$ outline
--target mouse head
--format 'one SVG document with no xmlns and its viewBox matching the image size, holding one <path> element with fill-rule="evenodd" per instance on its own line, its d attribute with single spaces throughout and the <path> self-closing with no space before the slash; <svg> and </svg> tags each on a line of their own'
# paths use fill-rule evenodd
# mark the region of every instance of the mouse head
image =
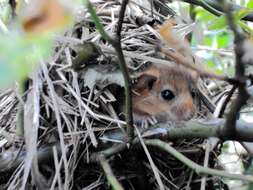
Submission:
<svg viewBox="0 0 253 190">
<path fill-rule="evenodd" d="M 190 89 L 191 85 L 196 83 L 196 75 L 191 72 L 187 72 L 188 70 L 183 69 L 177 66 L 175 67 L 157 68 L 153 66 L 151 68 L 141 74 L 134 88 L 137 93 L 138 94 L 133 96 L 133 105 L 134 117 L 135 121 L 141 120 L 154 115 L 159 122 L 188 120 L 192 118 L 195 112 L 195 108 L 192 97 Z"/>
</svg>

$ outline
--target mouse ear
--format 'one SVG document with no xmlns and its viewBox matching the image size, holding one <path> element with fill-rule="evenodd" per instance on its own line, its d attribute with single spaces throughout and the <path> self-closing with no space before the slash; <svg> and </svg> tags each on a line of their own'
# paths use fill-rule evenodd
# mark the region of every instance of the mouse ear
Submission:
<svg viewBox="0 0 253 190">
<path fill-rule="evenodd" d="M 134 87 L 134 90 L 138 91 L 142 91 L 146 89 L 151 90 L 153 86 L 157 79 L 157 77 L 149 74 L 143 73 L 145 74 L 143 74 L 137 78 L 137 82 Z"/>
</svg>

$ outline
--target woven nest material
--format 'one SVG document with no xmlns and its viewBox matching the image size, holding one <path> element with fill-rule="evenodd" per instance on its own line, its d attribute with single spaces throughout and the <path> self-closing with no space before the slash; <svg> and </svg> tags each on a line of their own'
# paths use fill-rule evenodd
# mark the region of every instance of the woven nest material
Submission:
<svg viewBox="0 0 253 190">
<path fill-rule="evenodd" d="M 31 141 L 31 148 L 37 140 L 37 148 L 40 172 L 47 183 L 54 180 L 54 174 L 58 172 L 61 179 L 68 177 L 70 189 L 110 189 L 102 170 L 98 164 L 89 163 L 90 155 L 94 152 L 105 149 L 115 143 L 110 137 L 105 138 L 108 131 L 122 131 L 118 129 L 123 126 L 122 116 L 115 107 L 118 101 L 122 104 L 122 97 L 124 93 L 122 76 L 117 66 L 117 59 L 114 49 L 105 41 L 101 38 L 87 12 L 83 10 L 77 16 L 77 21 L 73 28 L 64 35 L 56 38 L 55 50 L 48 62 L 42 61 L 39 68 L 30 76 L 25 85 L 26 91 L 22 96 L 14 89 L 1 92 L 0 99 L 1 155 L 0 171 L 2 176 L 0 180 L 3 188 L 9 187 L 18 188 L 22 182 L 23 171 L 28 165 L 24 163 L 26 156 L 31 153 L 28 145 L 25 149 L 23 140 L 17 137 L 17 125 L 20 105 L 24 105 L 24 112 L 25 138 Z M 161 12 L 158 4 L 151 14 L 149 1 L 131 1 L 127 8 L 122 31 L 122 45 L 127 64 L 132 77 L 147 64 L 153 63 L 160 64 L 174 64 L 170 61 L 165 60 L 163 56 L 155 50 L 159 42 L 159 38 L 156 27 L 172 15 L 178 23 L 176 29 L 183 35 L 188 34 L 191 28 L 191 24 L 187 24 L 170 9 L 164 6 Z M 158 188 L 152 169 L 144 152 L 141 147 L 136 147 L 131 150 L 126 150 L 112 157 L 109 162 L 116 176 L 126 189 L 139 189 L 143 188 L 152 189 Z M 154 148 L 150 148 L 149 151 L 161 175 L 164 185 L 169 189 L 199 189 L 201 178 L 175 158 Z M 209 80 L 200 80 L 195 100 L 198 110 L 197 118 L 210 118 L 215 107 L 212 102 L 219 100 L 222 94 L 220 86 L 224 84 L 214 83 Z M 116 1 L 106 1 L 100 0 L 93 4 L 95 6 L 102 23 L 109 34 L 114 34 L 115 32 L 120 4 Z M 198 164 L 203 165 L 205 154 L 203 139 L 173 141 L 171 145 Z M 209 178 L 207 184 L 208 189 L 213 189 L 224 186 L 221 180 L 214 178 Z M 218 166 L 216 157 L 219 153 L 219 149 L 215 149 L 210 153 L 209 160 L 210 167 Z M 112 83 L 119 86 L 117 93 L 111 88 Z M 27 189 L 32 188 L 33 181 L 28 182 Z M 53 159 L 53 153 L 58 155 L 58 161 Z M 52 152 L 52 145 L 56 145 L 56 150 Z M 55 185 L 60 188 L 59 180 Z M 210 88 L 210 84 L 215 84 Z M 68 165 L 68 170 L 64 169 Z"/>
</svg>

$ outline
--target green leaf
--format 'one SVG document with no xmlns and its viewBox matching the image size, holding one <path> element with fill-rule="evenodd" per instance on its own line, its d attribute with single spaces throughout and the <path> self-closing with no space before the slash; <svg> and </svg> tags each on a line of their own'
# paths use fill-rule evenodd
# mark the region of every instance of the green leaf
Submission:
<svg viewBox="0 0 253 190">
<path fill-rule="evenodd" d="M 213 39 L 210 35 L 206 35 L 203 40 L 204 45 L 209 46 L 209 47 L 212 46 L 213 40 Z"/>
<path fill-rule="evenodd" d="M 208 25 L 208 29 L 211 30 L 216 30 L 225 28 L 227 24 L 226 21 L 226 19 L 224 15 L 221 16 L 215 19 Z"/>
<path fill-rule="evenodd" d="M 253 35 L 253 29 L 252 31 L 251 27 L 248 26 L 248 25 L 241 21 L 238 21 L 238 23 L 240 26 L 242 28 L 246 31 L 250 33 L 251 35 L 252 37 Z"/>
<path fill-rule="evenodd" d="M 231 41 L 231 36 L 226 32 L 224 32 L 219 35 L 217 35 L 217 42 L 218 48 L 225 48 L 229 46 Z"/>
<path fill-rule="evenodd" d="M 208 29 L 210 30 L 214 30 L 223 29 L 227 26 L 226 17 L 223 15 L 215 19 L 208 25 Z M 241 9 L 241 10 L 234 12 L 233 15 L 235 19 L 235 22 L 238 22 L 239 21 L 253 11 L 249 9 Z"/>
<path fill-rule="evenodd" d="M 223 74 L 223 71 L 217 67 L 217 63 L 216 65 L 215 62 L 212 60 L 208 60 L 207 63 L 207 67 L 213 72 L 217 74 Z"/>
<path fill-rule="evenodd" d="M 248 14 L 252 12 L 252 10 L 248 9 L 240 9 L 240 10 L 234 13 L 234 18 L 237 20 L 239 20 L 243 18 L 248 15 Z"/>
<path fill-rule="evenodd" d="M 196 18 L 201 21 L 205 23 L 211 21 L 209 20 L 213 20 L 217 18 L 217 17 L 210 13 L 204 9 L 199 7 L 196 7 L 195 10 L 196 14 Z"/>
<path fill-rule="evenodd" d="M 9 86 L 15 81 L 19 82 L 25 79 L 28 75 L 34 68 L 40 59 L 48 56 L 50 52 L 52 45 L 52 37 L 48 34 L 35 35 L 31 36 L 31 35 L 22 34 L 15 32 L 11 32 L 5 35 L 0 35 L 0 45 L 1 43 L 0 50 L 0 88 Z"/>
<path fill-rule="evenodd" d="M 253 0 L 249 0 L 247 4 L 247 8 L 253 9 Z"/>
</svg>

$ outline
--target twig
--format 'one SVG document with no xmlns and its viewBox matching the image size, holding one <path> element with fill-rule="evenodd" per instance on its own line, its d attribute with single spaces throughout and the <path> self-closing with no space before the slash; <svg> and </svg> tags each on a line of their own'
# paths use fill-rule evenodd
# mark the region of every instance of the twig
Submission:
<svg viewBox="0 0 253 190">
<path fill-rule="evenodd" d="M 205 154 L 204 163 L 204 167 L 208 167 L 209 163 L 209 158 L 211 149 L 211 145 L 212 146 L 210 141 L 212 140 L 208 139 L 205 141 Z M 202 176 L 201 181 L 201 186 L 200 190 L 205 190 L 206 184 L 207 176 Z"/>
<path fill-rule="evenodd" d="M 137 133 L 139 141 L 142 146 L 145 153 L 147 157 L 153 172 L 156 180 L 159 186 L 159 189 L 161 190 L 165 190 L 165 188 L 160 176 L 159 173 L 158 169 L 155 164 L 148 150 L 148 149 L 145 144 L 143 138 L 142 138 L 140 133 L 137 127 L 135 125 L 135 129 Z"/>
<path fill-rule="evenodd" d="M 122 26 L 124 19 L 125 12 L 127 4 L 128 4 L 128 0 L 123 0 L 121 6 L 119 14 L 118 23 L 116 33 L 117 36 L 119 41 L 120 41 L 121 37 Z"/>
<path fill-rule="evenodd" d="M 207 78 L 213 78 L 213 79 L 225 81 L 233 85 L 239 85 L 244 84 L 246 79 L 236 78 L 230 78 L 226 76 L 222 75 L 218 75 L 214 73 L 210 72 L 206 70 L 202 67 L 199 67 L 199 65 L 193 63 L 193 60 L 190 60 L 182 55 L 178 53 L 167 49 L 162 47 L 159 47 L 159 48 L 169 59 L 173 59 L 177 64 L 182 65 L 186 68 L 188 68 L 192 70 L 197 72 L 200 77 Z"/>
<path fill-rule="evenodd" d="M 217 16 L 223 15 L 222 14 L 222 12 L 221 12 L 210 5 L 205 1 L 203 0 L 204 1 L 200 0 L 202 1 L 196 0 L 183 0 L 184 2 L 195 5 L 200 6 L 211 13 Z"/>
<path fill-rule="evenodd" d="M 131 82 L 128 71 L 126 63 L 124 58 L 123 51 L 121 45 L 121 34 L 122 26 L 124 18 L 126 7 L 128 0 L 123 0 L 122 3 L 119 15 L 117 31 L 116 33 L 117 35 L 116 43 L 112 44 L 114 47 L 117 53 L 119 61 L 120 68 L 122 72 L 124 78 L 125 86 L 125 99 L 126 97 L 125 104 L 125 109 L 127 126 L 128 142 L 131 142 L 133 138 L 134 134 L 133 125 L 132 104 L 131 86 Z"/>
<path fill-rule="evenodd" d="M 128 2 L 128 0 L 123 0 L 122 3 L 119 15 L 118 25 L 115 38 L 110 37 L 106 32 L 103 27 L 96 13 L 89 0 L 86 0 L 85 3 L 88 10 L 89 11 L 94 22 L 96 27 L 103 38 L 109 42 L 114 48 L 117 54 L 119 60 L 119 64 L 122 74 L 124 78 L 125 86 L 125 109 L 127 128 L 127 142 L 131 142 L 133 138 L 134 133 L 133 130 L 133 125 L 132 106 L 131 84 L 131 83 L 126 63 L 124 58 L 123 51 L 122 49 L 120 39 L 121 41 L 121 35 L 122 25 L 124 17 L 126 6 Z"/>
<path fill-rule="evenodd" d="M 169 140 L 178 139 L 206 138 L 211 137 L 226 138 L 222 132 L 222 128 L 225 121 L 222 119 L 217 119 L 213 121 L 204 122 L 194 121 L 189 121 L 182 123 L 178 123 L 173 126 L 175 127 L 167 128 L 169 127 L 161 128 L 154 128 L 149 130 L 159 130 L 156 134 L 152 133 L 158 138 L 160 137 L 163 139 L 171 139 Z M 18 155 L 17 151 L 10 150 L 5 152 L 6 153 L 0 156 L 0 172 L 6 172 L 15 169 L 18 165 L 24 161 L 25 156 L 26 152 L 22 150 L 20 154 L 14 162 L 13 161 L 13 155 Z M 228 140 L 233 140 L 253 142 L 253 132 L 252 123 L 249 123 L 239 120 L 236 125 L 237 137 Z M 117 144 L 114 146 L 100 152 L 94 153 L 91 155 L 90 160 L 92 162 L 99 162 L 99 156 L 103 155 L 106 158 L 110 157 L 119 153 L 123 151 L 127 148 L 126 142 L 121 144 Z M 53 154 L 52 150 L 52 146 L 49 146 L 38 149 L 38 157 L 39 163 L 46 161 L 51 158 Z M 60 144 L 55 145 L 59 153 L 57 153 L 62 155 Z M 136 137 L 133 141 L 135 145 L 139 144 L 139 138 Z M 141 136 L 149 137 L 146 132 Z"/>
<path fill-rule="evenodd" d="M 151 9 L 151 17 L 154 18 L 154 9 L 153 11 L 154 7 L 154 0 L 152 0 L 150 1 Z"/>
<path fill-rule="evenodd" d="M 210 99 L 206 93 L 200 88 L 196 88 L 196 92 L 198 95 L 198 96 L 203 103 L 211 113 L 214 113 L 215 109 L 215 105 L 214 104 Z"/>
<path fill-rule="evenodd" d="M 242 57 L 245 52 L 243 50 L 243 45 L 245 41 L 245 38 L 243 34 L 239 32 L 236 24 L 235 24 L 233 16 L 231 12 L 231 7 L 226 3 L 222 0 L 222 1 L 225 13 L 226 13 L 227 19 L 228 24 L 233 32 L 235 37 L 234 41 L 235 47 L 236 62 L 235 65 L 235 78 L 239 80 L 240 81 L 244 80 L 246 78 L 245 73 L 244 63 Z M 224 128 L 224 132 L 228 137 L 235 136 L 236 136 L 236 122 L 238 114 L 241 108 L 246 104 L 249 97 L 249 95 L 245 87 L 246 87 L 246 83 L 244 82 L 240 84 L 238 84 L 238 94 L 234 102 L 232 103 L 231 108 L 227 116 L 227 119 Z"/>
<path fill-rule="evenodd" d="M 224 8 L 219 0 L 183 0 L 184 2 L 195 5 L 200 6 L 211 13 L 217 16 L 221 16 L 223 14 L 224 10 Z M 239 5 L 235 4 L 231 2 L 227 3 L 230 5 L 233 11 L 238 11 L 242 9 L 244 9 L 246 8 Z M 242 19 L 246 21 L 253 21 L 253 12 L 242 18 Z"/>
<path fill-rule="evenodd" d="M 222 118 L 227 106 L 230 101 L 231 98 L 235 91 L 237 87 L 235 86 L 234 85 L 230 91 L 229 91 L 227 96 L 223 104 L 222 105 L 222 106 L 219 113 L 218 118 Z"/>
<path fill-rule="evenodd" d="M 153 140 L 145 140 L 145 144 L 157 147 L 167 152 L 172 155 L 180 161 L 182 162 L 190 168 L 194 170 L 197 174 L 201 175 L 202 174 L 208 174 L 208 175 L 224 177 L 231 179 L 237 180 L 248 181 L 253 182 L 253 176 L 249 175 L 231 174 L 224 171 L 217 170 L 201 166 L 197 164 L 189 159 L 172 147 L 169 144 L 157 139 Z"/>
<path fill-rule="evenodd" d="M 163 127 L 158 125 L 148 129 L 142 132 L 142 137 L 149 138 L 155 138 L 153 137 L 172 140 L 185 139 L 202 138 L 215 137 L 223 139 L 227 137 L 228 140 L 233 140 L 242 141 L 253 142 L 253 132 L 252 123 L 245 122 L 241 120 L 237 120 L 236 127 L 237 135 L 229 138 L 223 132 L 223 128 L 225 121 L 224 119 L 213 119 L 215 120 L 203 121 L 195 121 L 193 120 L 185 122 L 171 123 L 169 129 L 167 126 Z M 105 153 L 110 156 L 117 153 L 118 149 L 120 151 L 124 150 L 124 146 L 122 147 L 114 148 L 112 147 L 110 151 Z M 114 132 L 112 137 L 108 136 L 108 138 L 114 139 L 116 135 L 117 140 L 123 140 L 122 133 L 119 131 L 117 136 L 117 132 Z M 138 142 L 135 137 L 133 141 L 133 145 Z"/>
<path fill-rule="evenodd" d="M 123 188 L 114 175 L 112 170 L 109 164 L 104 157 L 104 156 L 101 155 L 99 158 L 100 163 L 105 173 L 106 177 L 108 181 L 111 185 L 114 190 L 123 190 Z"/>
<path fill-rule="evenodd" d="M 106 158 L 119 153 L 126 149 L 127 148 L 127 144 L 125 143 L 121 143 L 123 144 L 116 144 L 116 145 L 109 148 L 105 150 L 95 153 L 92 154 L 90 158 L 90 161 L 93 162 L 97 162 L 100 160 L 98 160 L 100 155 L 102 155 Z"/>
<path fill-rule="evenodd" d="M 62 126 L 62 122 L 60 116 L 60 112 L 57 101 L 56 96 L 57 98 L 53 83 L 52 82 L 49 76 L 48 70 L 46 65 L 42 59 L 41 61 L 41 65 L 43 73 L 45 77 L 45 79 L 48 85 L 49 90 L 49 94 L 52 100 L 52 102 L 54 109 L 54 113 L 55 113 L 57 129 L 59 134 L 60 144 L 61 149 L 62 153 L 63 162 L 65 174 L 65 177 L 64 188 L 67 188 L 69 184 L 69 178 L 68 167 L 67 154 L 67 150 L 65 146 L 63 130 Z"/>
<path fill-rule="evenodd" d="M 19 100 L 17 116 L 16 131 L 17 136 L 21 137 L 22 139 L 24 136 L 24 106 L 25 102 L 23 101 L 25 101 L 23 95 L 24 97 L 25 89 L 25 81 L 22 81 L 19 83 L 17 95 Z"/>
<path fill-rule="evenodd" d="M 221 119 L 214 119 L 216 120 L 204 121 L 193 121 L 195 120 L 175 124 L 173 128 L 161 128 L 160 136 L 164 138 L 171 139 L 186 139 L 199 138 L 218 137 L 218 138 L 231 140 L 244 141 L 253 142 L 253 138 L 252 136 L 253 132 L 252 127 L 252 123 L 249 123 L 239 120 L 236 123 L 236 131 L 237 135 L 228 137 L 223 131 L 225 120 Z"/>
</svg>

